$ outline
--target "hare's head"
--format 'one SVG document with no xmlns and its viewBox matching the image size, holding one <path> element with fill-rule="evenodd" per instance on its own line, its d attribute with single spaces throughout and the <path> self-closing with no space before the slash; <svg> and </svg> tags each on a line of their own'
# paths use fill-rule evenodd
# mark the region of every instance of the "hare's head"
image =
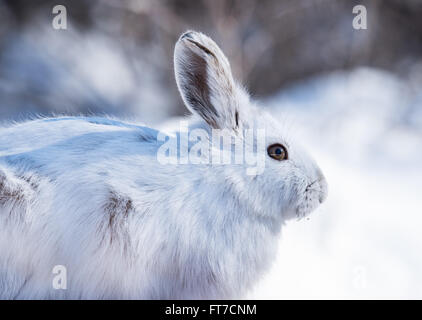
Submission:
<svg viewBox="0 0 422 320">
<path fill-rule="evenodd" d="M 228 60 L 213 40 L 201 33 L 190 31 L 183 34 L 176 43 L 174 61 L 176 79 L 179 90 L 186 106 L 193 114 L 202 118 L 202 125 L 210 131 L 216 129 L 223 130 L 233 137 L 233 141 L 241 141 L 244 160 L 253 154 L 250 158 L 258 161 L 262 160 L 263 167 L 249 174 L 238 170 L 242 166 L 237 162 L 226 170 L 227 175 L 225 181 L 230 180 L 230 185 L 237 190 L 238 194 L 254 207 L 254 211 L 266 216 L 277 216 L 286 219 L 293 217 L 303 218 L 325 200 L 327 192 L 327 186 L 324 176 L 316 164 L 295 141 L 287 137 L 282 124 L 266 112 L 256 107 L 250 100 L 245 90 L 234 81 Z M 229 151 L 235 158 L 238 149 L 231 144 Z M 249 164 L 245 163 L 243 170 Z"/>
</svg>

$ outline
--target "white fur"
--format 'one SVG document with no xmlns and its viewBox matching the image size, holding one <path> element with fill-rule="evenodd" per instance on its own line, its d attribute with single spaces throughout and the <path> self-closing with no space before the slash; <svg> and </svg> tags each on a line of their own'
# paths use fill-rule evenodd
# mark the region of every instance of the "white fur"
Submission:
<svg viewBox="0 0 422 320">
<path fill-rule="evenodd" d="M 209 131 L 209 124 L 228 129 L 235 135 L 241 135 L 241 128 L 255 126 L 265 127 L 267 144 L 282 143 L 288 148 L 289 160 L 277 161 L 266 156 L 264 173 L 256 176 L 247 176 L 243 165 L 163 165 L 157 162 L 157 130 L 109 119 L 80 117 L 40 119 L 0 129 L 0 299 L 69 299 L 128 298 L 133 299 L 240 298 L 269 266 L 276 253 L 277 241 L 283 222 L 289 218 L 305 216 L 324 200 L 326 193 L 325 180 L 315 163 L 292 140 L 287 139 L 279 123 L 253 105 L 244 91 L 233 81 L 227 60 L 212 40 L 200 33 L 191 32 L 181 37 L 175 49 L 176 76 L 182 96 L 189 108 L 206 118 L 191 121 L 191 128 L 202 127 Z M 193 81 L 181 87 L 191 68 L 189 58 L 200 54 L 198 62 L 205 63 L 209 96 L 202 106 L 191 106 L 192 100 L 186 99 L 188 89 L 201 94 Z M 67 290 L 55 290 L 52 285 L 54 265 L 67 266 Z M 211 51 L 205 52 L 192 45 L 192 40 Z M 236 126 L 234 115 L 237 110 L 240 123 Z"/>
</svg>

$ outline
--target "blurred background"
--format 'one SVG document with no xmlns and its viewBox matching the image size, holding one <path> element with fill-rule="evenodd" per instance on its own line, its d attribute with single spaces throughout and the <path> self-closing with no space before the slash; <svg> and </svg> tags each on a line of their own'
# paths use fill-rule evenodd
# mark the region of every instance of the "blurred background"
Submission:
<svg viewBox="0 0 422 320">
<path fill-rule="evenodd" d="M 326 174 L 330 189 L 327 202 L 306 221 L 290 222 L 283 231 L 278 258 L 272 270 L 247 298 L 422 298 L 422 0 L 231 0 L 174 1 L 132 0 L 51 1 L 23 0 L 0 0 L 0 122 L 5 123 L 52 115 L 108 115 L 134 119 L 154 126 L 188 113 L 178 94 L 173 75 L 173 47 L 180 34 L 188 29 L 203 31 L 219 44 L 230 60 L 235 77 L 241 81 L 256 99 L 306 144 Z M 52 27 L 53 7 L 60 4 L 67 8 L 67 30 L 56 30 Z M 363 4 L 367 10 L 367 29 L 355 30 L 352 25 L 354 5 Z"/>
</svg>

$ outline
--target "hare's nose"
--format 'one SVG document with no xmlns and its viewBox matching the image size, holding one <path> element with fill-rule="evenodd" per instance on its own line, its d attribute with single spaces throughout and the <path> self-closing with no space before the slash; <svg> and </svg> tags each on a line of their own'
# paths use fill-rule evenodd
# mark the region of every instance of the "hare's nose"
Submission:
<svg viewBox="0 0 422 320">
<path fill-rule="evenodd" d="M 314 182 L 317 182 L 319 191 L 319 202 L 322 203 L 326 200 L 328 193 L 328 185 L 324 175 L 319 167 L 317 170 L 316 174 L 317 176 L 317 180 Z"/>
<path fill-rule="evenodd" d="M 322 179 L 319 180 L 320 191 L 319 196 L 319 202 L 322 203 L 325 201 L 328 195 L 328 186 L 325 178 L 323 176 Z"/>
</svg>

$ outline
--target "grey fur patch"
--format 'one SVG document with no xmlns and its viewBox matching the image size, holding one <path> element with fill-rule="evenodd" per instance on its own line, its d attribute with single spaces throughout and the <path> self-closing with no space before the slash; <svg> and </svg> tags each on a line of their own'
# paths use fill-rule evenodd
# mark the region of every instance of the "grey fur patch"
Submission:
<svg viewBox="0 0 422 320">
<path fill-rule="evenodd" d="M 28 208 L 31 197 L 28 189 L 35 191 L 39 188 L 38 183 L 31 177 L 18 177 L 18 183 L 13 183 L 8 180 L 4 172 L 0 171 L 0 214 L 8 214 L 9 217 L 22 217 Z"/>
<path fill-rule="evenodd" d="M 32 176 L 25 176 L 21 175 L 23 176 L 18 176 L 18 178 L 26 182 L 33 190 L 37 190 L 39 189 L 39 185 L 35 178 Z"/>
<path fill-rule="evenodd" d="M 126 251 L 130 241 L 126 227 L 127 220 L 130 214 L 134 211 L 134 207 L 132 199 L 128 197 L 120 195 L 114 191 L 110 191 L 103 207 L 104 211 L 106 215 L 106 224 L 107 228 L 104 230 L 106 234 L 109 234 L 110 240 L 110 244 L 112 244 L 114 240 L 122 241 L 124 250 Z"/>
<path fill-rule="evenodd" d="M 4 206 L 8 203 L 21 201 L 23 198 L 23 191 L 22 189 L 18 187 L 12 186 L 8 183 L 7 179 L 3 172 L 0 171 L 0 206 Z"/>
</svg>

